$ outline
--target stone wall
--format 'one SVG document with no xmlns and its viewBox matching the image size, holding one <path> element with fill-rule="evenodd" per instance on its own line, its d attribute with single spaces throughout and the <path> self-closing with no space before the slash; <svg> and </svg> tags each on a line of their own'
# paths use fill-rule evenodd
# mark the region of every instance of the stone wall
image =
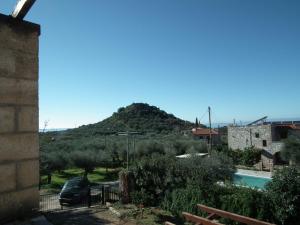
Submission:
<svg viewBox="0 0 300 225">
<path fill-rule="evenodd" d="M 231 149 L 235 150 L 238 149 L 242 150 L 248 147 L 254 146 L 255 147 L 261 149 L 267 149 L 271 148 L 272 142 L 272 129 L 271 125 L 255 125 L 251 126 L 245 126 L 241 127 L 235 126 L 229 126 L 228 129 L 228 145 Z M 266 142 L 266 146 L 263 146 L 263 141 L 265 140 Z"/>
<path fill-rule="evenodd" d="M 38 189 L 39 177 L 39 155 L 38 132 L 38 43 L 40 33 L 40 29 L 39 25 L 13 19 L 7 16 L 0 14 L 0 224 L 4 221 L 13 219 L 34 212 L 39 207 L 39 193 Z"/>
</svg>

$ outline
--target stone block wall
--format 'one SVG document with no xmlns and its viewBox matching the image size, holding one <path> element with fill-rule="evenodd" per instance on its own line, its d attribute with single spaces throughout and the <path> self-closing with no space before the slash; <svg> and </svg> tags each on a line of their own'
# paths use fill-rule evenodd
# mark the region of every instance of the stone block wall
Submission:
<svg viewBox="0 0 300 225">
<path fill-rule="evenodd" d="M 230 126 L 228 128 L 228 146 L 233 149 L 235 150 L 237 149 L 244 150 L 245 148 L 253 146 L 260 149 L 270 149 L 272 144 L 272 129 L 271 125 L 267 124 L 269 125 L 264 125 L 242 126 L 244 127 Z M 263 146 L 263 140 L 265 140 L 267 145 L 268 146 Z M 258 137 L 256 136 L 258 133 Z"/>
<path fill-rule="evenodd" d="M 22 21 L 18 21 L 7 16 L 0 14 L 0 224 L 4 221 L 16 219 L 19 216 L 25 216 L 37 210 L 39 206 L 39 193 L 38 189 L 39 177 L 39 155 L 38 132 L 38 49 L 39 44 L 40 26 L 32 23 Z"/>
</svg>

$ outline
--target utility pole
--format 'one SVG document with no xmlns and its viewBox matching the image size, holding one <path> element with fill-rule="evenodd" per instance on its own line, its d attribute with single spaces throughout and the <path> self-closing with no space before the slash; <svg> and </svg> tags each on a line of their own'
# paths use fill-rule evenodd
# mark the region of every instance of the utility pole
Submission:
<svg viewBox="0 0 300 225">
<path fill-rule="evenodd" d="M 135 151 L 135 136 L 133 135 L 140 134 L 142 133 L 138 132 L 132 132 L 128 131 L 126 132 L 118 132 L 117 134 L 121 136 L 127 136 L 127 171 L 129 168 L 129 152 L 130 144 L 129 139 L 130 137 L 128 136 L 133 136 L 133 139 L 134 143 L 131 143 L 131 147 L 133 145 Z"/>
<path fill-rule="evenodd" d="M 135 136 L 133 136 L 133 163 L 135 160 Z"/>
<path fill-rule="evenodd" d="M 129 168 L 129 135 L 127 132 L 127 171 Z"/>
<path fill-rule="evenodd" d="M 208 109 L 209 117 L 209 129 L 210 141 L 209 139 L 210 143 L 208 144 L 210 144 L 209 149 L 209 156 L 211 154 L 212 150 L 212 134 L 211 119 L 211 109 L 209 105 Z"/>
<path fill-rule="evenodd" d="M 251 148 L 253 146 L 252 137 L 252 129 L 250 127 L 250 142 Z"/>
</svg>

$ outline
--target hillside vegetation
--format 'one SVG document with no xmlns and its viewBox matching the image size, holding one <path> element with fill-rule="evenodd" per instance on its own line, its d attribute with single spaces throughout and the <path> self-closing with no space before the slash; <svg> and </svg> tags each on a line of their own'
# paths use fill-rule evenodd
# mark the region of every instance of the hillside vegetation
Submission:
<svg viewBox="0 0 300 225">
<path fill-rule="evenodd" d="M 178 132 L 184 130 L 191 129 L 194 125 L 193 123 L 178 118 L 173 115 L 161 110 L 157 107 L 149 105 L 145 103 L 134 103 L 126 107 L 122 107 L 110 117 L 100 122 L 93 124 L 81 126 L 81 127 L 67 131 L 67 132 L 72 133 L 79 133 L 82 135 L 90 135 L 110 133 L 118 132 L 131 131 L 138 131 L 144 133 L 169 134 L 167 133 Z"/>
<path fill-rule="evenodd" d="M 184 132 L 188 133 L 194 125 L 193 123 L 178 118 L 154 106 L 143 103 L 134 103 L 126 107 L 122 107 L 110 117 L 100 122 L 93 124 L 85 125 L 78 128 L 61 131 L 40 133 L 40 146 L 42 151 L 47 152 L 59 151 L 90 150 L 112 150 L 124 151 L 127 147 L 127 138 L 123 136 L 119 136 L 118 132 L 136 131 L 140 133 L 136 137 L 137 143 L 136 148 L 143 141 L 155 141 L 164 142 L 168 141 L 177 144 L 173 141 L 182 139 L 187 140 L 191 140 L 191 136 L 187 135 L 183 135 Z"/>
<path fill-rule="evenodd" d="M 48 175 L 55 171 L 62 171 L 69 168 L 79 168 L 83 169 L 85 174 L 92 172 L 97 167 L 122 167 L 127 165 L 127 150 L 128 152 L 128 163 L 130 164 L 140 158 L 154 154 L 167 154 L 176 155 L 197 152 L 207 152 L 207 147 L 203 143 L 193 139 L 190 132 L 194 124 L 190 122 L 180 119 L 154 106 L 142 103 L 134 103 L 128 106 L 120 108 L 110 117 L 100 122 L 73 129 L 62 131 L 40 133 L 41 167 L 41 174 Z M 134 136 L 124 136 L 118 135 L 118 132 L 127 132 L 129 131 L 137 131 L 140 133 Z"/>
</svg>

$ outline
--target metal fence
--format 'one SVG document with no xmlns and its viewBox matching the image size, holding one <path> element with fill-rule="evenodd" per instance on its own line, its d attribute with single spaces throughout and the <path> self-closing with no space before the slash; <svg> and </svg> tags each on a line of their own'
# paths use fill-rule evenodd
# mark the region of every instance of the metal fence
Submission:
<svg viewBox="0 0 300 225">
<path fill-rule="evenodd" d="M 88 207 L 98 205 L 103 205 L 107 202 L 116 202 L 120 200 L 120 194 L 118 188 L 117 188 L 113 186 L 102 185 L 98 185 L 100 186 L 95 186 L 91 187 L 91 191 L 89 196 L 86 197 L 75 203 L 61 205 L 59 201 L 59 195 L 57 194 L 41 194 L 40 197 L 40 211 L 46 212 L 47 211 L 52 211 L 66 209 L 71 209 L 83 207 Z"/>
</svg>

